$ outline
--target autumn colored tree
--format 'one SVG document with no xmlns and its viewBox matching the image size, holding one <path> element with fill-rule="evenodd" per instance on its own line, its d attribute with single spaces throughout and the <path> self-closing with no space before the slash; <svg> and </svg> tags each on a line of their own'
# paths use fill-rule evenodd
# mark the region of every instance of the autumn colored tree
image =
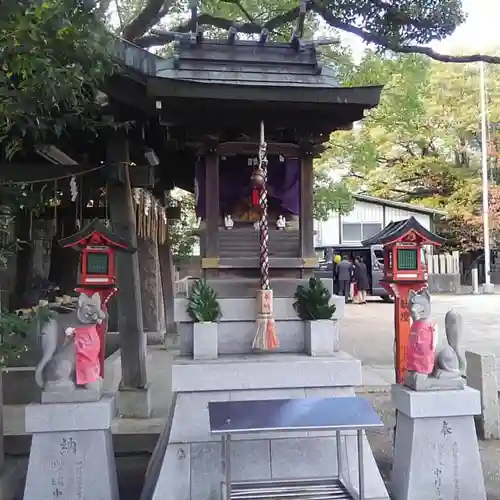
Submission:
<svg viewBox="0 0 500 500">
<path fill-rule="evenodd" d="M 369 51 L 358 67 L 345 75 L 346 81 L 353 84 L 368 84 L 380 82 L 385 84 L 380 105 L 360 124 L 353 131 L 336 133 L 332 136 L 329 149 L 322 159 L 322 164 L 342 174 L 352 189 L 381 197 L 443 209 L 449 214 L 440 229 L 448 237 L 450 246 L 463 249 L 476 248 L 482 244 L 481 195 L 479 81 L 478 68 L 474 65 L 449 65 L 435 62 L 418 55 L 386 57 Z M 489 115 L 492 123 L 500 122 L 500 95 L 493 84 L 489 96 Z M 494 83 L 500 76 L 499 67 L 490 66 L 489 80 Z"/>
</svg>

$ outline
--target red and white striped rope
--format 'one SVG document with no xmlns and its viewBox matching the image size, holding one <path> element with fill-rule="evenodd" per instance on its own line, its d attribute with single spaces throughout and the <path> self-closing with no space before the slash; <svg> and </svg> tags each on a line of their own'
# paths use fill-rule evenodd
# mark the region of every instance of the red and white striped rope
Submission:
<svg viewBox="0 0 500 500">
<path fill-rule="evenodd" d="M 259 147 L 259 169 L 262 171 L 264 180 L 260 192 L 260 203 L 261 215 L 259 223 L 260 251 L 260 284 L 262 290 L 270 290 L 269 273 L 268 240 L 269 240 L 268 229 L 268 209 L 267 186 L 267 167 L 268 163 L 267 156 L 267 145 L 264 139 L 264 126 L 262 122 L 261 127 L 261 141 Z"/>
</svg>

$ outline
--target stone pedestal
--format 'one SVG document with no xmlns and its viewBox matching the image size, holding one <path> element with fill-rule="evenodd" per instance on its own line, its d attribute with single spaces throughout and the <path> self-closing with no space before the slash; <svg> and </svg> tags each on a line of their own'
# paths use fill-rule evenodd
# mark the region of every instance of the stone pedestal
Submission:
<svg viewBox="0 0 500 500">
<path fill-rule="evenodd" d="M 104 398 L 97 402 L 49 404 L 31 404 L 26 407 L 26 431 L 33 433 L 24 496 L 24 500 L 118 500 L 118 487 L 110 426 L 112 417 L 112 399 Z"/>
<path fill-rule="evenodd" d="M 209 429 L 208 406 L 209 401 L 229 401 L 354 396 L 354 386 L 361 385 L 361 363 L 344 352 L 338 352 L 329 357 L 310 357 L 304 354 L 271 354 L 224 356 L 216 360 L 196 361 L 189 356 L 177 358 L 172 368 L 172 390 L 174 394 L 172 412 L 152 457 L 141 500 L 181 499 L 186 500 L 221 500 L 221 437 L 212 436 Z M 295 479 L 328 479 L 339 476 L 347 489 L 357 498 L 358 478 L 356 432 L 342 431 L 339 451 L 336 445 L 335 432 L 309 431 L 310 432 L 238 434 L 234 435 L 231 447 L 231 468 L 233 481 L 277 481 Z M 365 500 L 388 500 L 389 496 L 377 467 L 368 442 L 365 436 L 364 446 Z M 339 468 L 337 461 L 339 455 L 344 466 Z"/>
<path fill-rule="evenodd" d="M 444 500 L 486 500 L 486 495 L 474 421 L 474 415 L 481 413 L 480 392 L 467 387 L 463 390 L 419 392 L 413 391 L 400 385 L 392 385 L 392 399 L 398 414 L 395 440 L 392 479 L 392 490 L 395 500 L 418 500 L 438 498 Z"/>
</svg>

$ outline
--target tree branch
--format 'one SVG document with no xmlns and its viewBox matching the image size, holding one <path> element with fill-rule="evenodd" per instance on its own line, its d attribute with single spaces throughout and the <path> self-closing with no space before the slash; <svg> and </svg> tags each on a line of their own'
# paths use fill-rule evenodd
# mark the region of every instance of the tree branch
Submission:
<svg viewBox="0 0 500 500">
<path fill-rule="evenodd" d="M 346 22 L 334 15 L 330 9 L 324 6 L 317 0 L 309 0 L 307 8 L 321 17 L 329 26 L 357 36 L 367 42 L 397 53 L 410 54 L 421 54 L 438 61 L 450 63 L 471 63 L 481 61 L 493 64 L 500 64 L 500 56 L 480 54 L 474 54 L 459 56 L 441 54 L 426 46 L 397 43 L 386 36 L 362 28 Z M 171 32 L 157 31 L 144 35 L 166 12 L 162 7 L 164 0 L 148 0 L 148 3 L 141 13 L 125 28 L 123 36 L 126 40 L 131 40 L 137 45 L 144 48 L 166 44 L 176 39 Z M 204 13 L 199 16 L 199 25 L 209 26 L 226 30 L 233 26 L 241 33 L 252 34 L 259 34 L 264 27 L 271 32 L 284 25 L 297 19 L 301 7 L 296 7 L 274 17 L 263 23 L 258 23 L 249 13 L 242 9 L 240 0 L 221 0 L 227 3 L 232 3 L 240 8 L 249 21 L 242 23 L 235 23 L 231 20 L 210 14 Z M 385 10 L 387 22 L 402 26 L 409 25 L 417 29 L 428 29 L 436 26 L 436 22 L 431 19 L 410 18 L 402 11 L 385 0 L 370 0 L 374 7 Z M 172 31 L 184 33 L 188 32 L 190 27 L 188 22 L 177 27 Z M 451 31 L 450 26 L 443 26 L 443 31 Z M 172 2 L 167 0 L 166 5 Z"/>
<path fill-rule="evenodd" d="M 325 20 L 330 26 L 358 36 L 368 43 L 371 43 L 398 53 L 404 53 L 408 54 L 412 53 L 425 55 L 431 58 L 442 62 L 467 63 L 482 61 L 494 64 L 500 64 L 500 57 L 480 54 L 474 54 L 462 56 L 456 56 L 441 54 L 428 47 L 412 45 L 399 45 L 384 37 L 367 31 L 363 29 L 346 23 L 337 17 L 329 10 L 321 5 L 315 0 L 311 0 L 311 9 Z"/>
<path fill-rule="evenodd" d="M 150 28 L 160 21 L 162 17 L 166 15 L 172 3 L 172 0 L 148 0 L 145 6 L 142 10 L 123 30 L 122 37 L 126 40 L 131 42 L 145 34 Z"/>
<path fill-rule="evenodd" d="M 274 17 L 262 24 L 255 22 L 235 23 L 231 20 L 205 13 L 200 15 L 197 22 L 201 26 L 209 26 L 221 29 L 226 30 L 234 26 L 239 33 L 254 34 L 258 34 L 264 29 L 272 31 L 296 19 L 299 13 L 300 8 L 296 7 Z M 189 22 L 174 28 L 173 32 L 168 32 L 157 30 L 148 35 L 142 36 L 134 40 L 134 44 L 138 45 L 139 47 L 146 48 L 171 42 L 175 40 L 174 32 L 183 33 L 189 32 L 190 29 Z"/>
</svg>

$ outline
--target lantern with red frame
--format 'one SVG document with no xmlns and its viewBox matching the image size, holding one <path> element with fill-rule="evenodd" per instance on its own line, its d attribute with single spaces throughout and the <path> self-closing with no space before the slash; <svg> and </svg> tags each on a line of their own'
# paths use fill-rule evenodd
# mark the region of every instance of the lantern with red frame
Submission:
<svg viewBox="0 0 500 500">
<path fill-rule="evenodd" d="M 74 291 L 91 296 L 96 292 L 100 293 L 102 310 L 106 313 L 108 301 L 117 293 L 116 280 L 116 266 L 115 262 L 116 252 L 122 251 L 132 253 L 137 250 L 129 242 L 111 232 L 99 219 L 95 219 L 76 234 L 63 239 L 59 242 L 63 248 L 72 248 L 81 252 L 79 285 Z M 104 376 L 105 333 L 107 329 L 107 321 L 97 327 L 101 344 L 100 360 L 101 376 Z"/>
<path fill-rule="evenodd" d="M 396 382 L 402 384 L 406 370 L 406 355 L 411 324 L 408 306 L 408 296 L 410 290 L 418 292 L 427 286 L 427 271 L 423 256 L 425 246 L 439 246 L 444 243 L 445 239 L 431 232 L 421 225 L 413 216 L 402 221 L 392 222 L 379 233 L 362 242 L 362 246 L 383 245 L 384 261 L 384 275 L 380 282 L 390 295 L 395 295 L 395 341 L 396 345 L 395 360 Z"/>
</svg>

